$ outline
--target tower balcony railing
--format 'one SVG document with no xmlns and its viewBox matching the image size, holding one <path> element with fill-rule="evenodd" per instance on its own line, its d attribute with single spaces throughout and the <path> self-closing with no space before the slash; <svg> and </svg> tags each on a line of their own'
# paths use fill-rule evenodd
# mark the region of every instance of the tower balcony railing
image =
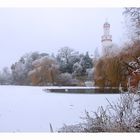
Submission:
<svg viewBox="0 0 140 140">
<path fill-rule="evenodd" d="M 102 42 L 107 41 L 111 41 L 112 43 L 112 39 L 104 39 L 100 41 Z"/>
<path fill-rule="evenodd" d="M 105 36 L 104 35 L 101 37 L 101 41 L 112 41 L 112 36 L 111 35 Z"/>
</svg>

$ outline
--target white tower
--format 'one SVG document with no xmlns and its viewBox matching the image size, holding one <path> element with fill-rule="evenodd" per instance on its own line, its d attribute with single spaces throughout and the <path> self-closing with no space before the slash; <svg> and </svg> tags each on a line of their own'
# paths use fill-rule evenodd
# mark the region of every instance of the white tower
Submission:
<svg viewBox="0 0 140 140">
<path fill-rule="evenodd" d="M 103 54 L 105 55 L 109 55 L 107 54 L 109 53 L 112 46 L 112 36 L 110 34 L 110 24 L 107 22 L 105 22 L 103 26 L 104 33 L 101 38 L 102 45 L 103 49 L 101 50 L 103 50 Z"/>
</svg>

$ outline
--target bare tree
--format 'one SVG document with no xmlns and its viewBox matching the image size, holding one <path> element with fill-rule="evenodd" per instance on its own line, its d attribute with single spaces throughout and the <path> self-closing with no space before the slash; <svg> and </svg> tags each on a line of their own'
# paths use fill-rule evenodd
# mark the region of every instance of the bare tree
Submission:
<svg viewBox="0 0 140 140">
<path fill-rule="evenodd" d="M 130 24 L 130 28 L 128 28 L 132 30 L 131 34 L 133 31 L 134 38 L 135 36 L 137 40 L 140 40 L 140 8 L 132 7 L 128 8 L 125 8 L 124 12 L 123 13 L 129 20 Z"/>
<path fill-rule="evenodd" d="M 73 52 L 73 49 L 70 48 L 66 46 L 67 47 L 64 47 L 59 50 L 59 54 L 58 55 L 61 59 L 63 61 L 67 64 L 69 63 L 69 59 L 71 56 Z"/>
</svg>

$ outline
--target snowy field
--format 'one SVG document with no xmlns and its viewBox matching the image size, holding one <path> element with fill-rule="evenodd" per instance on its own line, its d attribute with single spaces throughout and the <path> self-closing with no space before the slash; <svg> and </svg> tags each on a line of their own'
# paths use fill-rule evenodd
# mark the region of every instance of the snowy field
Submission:
<svg viewBox="0 0 140 140">
<path fill-rule="evenodd" d="M 104 94 L 90 94 L 86 95 L 82 94 L 70 94 L 50 93 L 44 92 L 45 87 L 38 87 L 18 86 L 0 86 L 0 132 L 50 132 L 49 122 L 50 123 L 51 123 L 54 130 L 55 131 L 62 127 L 64 123 L 67 124 L 78 124 L 76 123 L 83 121 L 79 118 L 85 115 L 85 110 L 89 111 L 89 112 L 97 110 L 98 106 L 106 106 L 108 103 L 106 99 L 106 98 L 114 102 L 118 100 L 119 94 L 110 94 L 112 95 L 107 94 L 103 95 Z"/>
</svg>

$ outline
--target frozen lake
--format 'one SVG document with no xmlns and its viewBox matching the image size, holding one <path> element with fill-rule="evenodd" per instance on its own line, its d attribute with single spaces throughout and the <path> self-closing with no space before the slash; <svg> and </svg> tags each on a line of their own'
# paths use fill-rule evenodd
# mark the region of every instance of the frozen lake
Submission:
<svg viewBox="0 0 140 140">
<path fill-rule="evenodd" d="M 106 98 L 111 101 L 115 102 L 118 100 L 119 94 L 85 94 L 70 94 L 52 93 L 48 93 L 43 91 L 44 87 L 40 87 L 20 86 L 0 86 L 0 132 L 50 132 L 49 123 L 51 123 L 53 127 L 54 130 L 56 130 L 63 126 L 64 122 L 66 124 L 78 124 L 76 123 L 83 121 L 79 118 L 85 115 L 85 110 L 90 111 L 88 112 L 95 111 L 96 111 L 99 106 L 106 106 L 108 103 L 106 99 Z"/>
</svg>

